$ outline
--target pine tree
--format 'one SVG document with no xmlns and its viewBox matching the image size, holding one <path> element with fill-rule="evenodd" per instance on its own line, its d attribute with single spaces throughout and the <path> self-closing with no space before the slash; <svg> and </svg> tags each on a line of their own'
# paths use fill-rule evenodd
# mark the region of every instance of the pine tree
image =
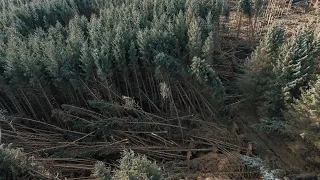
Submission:
<svg viewBox="0 0 320 180">
<path fill-rule="evenodd" d="M 57 79 L 63 78 L 60 69 L 62 65 L 62 61 L 63 62 L 67 59 L 66 54 L 66 48 L 65 37 L 64 35 L 66 32 L 62 25 L 58 22 L 55 26 L 48 29 L 48 34 L 46 38 L 41 42 L 44 50 L 44 57 L 43 62 L 46 68 L 46 70 L 52 78 Z"/>
<path fill-rule="evenodd" d="M 280 49 L 282 48 L 284 41 L 284 30 L 283 26 L 274 26 L 269 29 L 267 33 L 251 56 L 245 63 L 245 72 L 238 82 L 241 90 L 246 94 L 249 99 L 255 102 L 258 106 L 259 114 L 263 116 L 278 115 L 281 113 L 280 109 L 284 107 L 282 89 L 283 84 L 278 81 L 278 75 L 276 75 L 274 70 L 278 62 Z"/>
<path fill-rule="evenodd" d="M 80 58 L 81 64 L 80 66 L 83 72 L 84 79 L 90 80 L 93 77 L 94 73 L 94 62 L 90 52 L 91 50 L 91 49 L 88 44 L 88 41 L 85 41 L 82 46 L 81 50 L 80 51 L 81 53 Z"/>
<path fill-rule="evenodd" d="M 191 18 L 192 16 L 196 17 L 199 17 L 201 14 L 201 2 L 197 0 L 189 0 L 186 4 L 189 8 L 190 6 L 190 9 L 192 14 Z"/>
<path fill-rule="evenodd" d="M 207 39 L 206 39 L 202 49 L 203 55 L 203 57 L 209 65 L 210 64 L 213 62 L 214 54 L 214 45 L 213 32 L 211 31 L 208 36 Z"/>
<path fill-rule="evenodd" d="M 175 22 L 174 23 L 174 33 L 177 38 L 179 45 L 178 47 L 180 47 L 180 53 L 183 54 L 187 51 L 186 46 L 186 45 L 188 41 L 188 34 L 187 36 L 188 27 L 185 21 L 184 14 L 180 9 L 179 14 L 174 17 Z"/>
<path fill-rule="evenodd" d="M 261 102 L 260 115 L 271 117 L 278 116 L 282 116 L 282 110 L 286 110 L 286 104 L 292 103 L 294 98 L 299 98 L 301 91 L 300 89 L 306 87 L 308 82 L 313 79 L 314 67 L 316 54 L 314 50 L 316 46 L 317 39 L 314 38 L 313 32 L 307 29 L 298 29 L 295 35 L 285 41 L 284 36 L 284 31 L 281 25 L 271 29 L 263 39 L 260 44 L 252 55 L 250 60 L 246 64 L 247 69 L 245 74 L 240 82 L 244 92 L 248 93 L 249 97 L 253 99 L 257 99 Z M 253 91 L 251 87 L 255 87 Z"/>
<path fill-rule="evenodd" d="M 96 69 L 97 67 L 97 72 L 100 78 L 104 79 L 107 77 L 112 77 L 114 71 L 113 67 L 113 63 L 114 59 L 112 55 L 112 45 L 113 39 L 112 32 L 108 31 L 104 31 L 102 34 L 101 42 L 101 46 L 97 48 L 94 48 L 92 52 L 91 53 L 95 63 Z"/>
<path fill-rule="evenodd" d="M 210 10 L 208 14 L 206 17 L 206 28 L 207 32 L 209 32 L 213 31 L 214 25 L 212 12 Z"/>
<path fill-rule="evenodd" d="M 70 22 L 69 27 L 67 43 L 67 48 L 70 60 L 64 62 L 66 70 L 65 68 L 66 77 L 70 76 L 74 78 L 79 76 L 82 72 L 80 67 L 80 63 L 81 64 L 79 60 L 81 55 L 81 50 L 84 43 L 86 41 L 83 27 L 87 22 L 86 18 L 77 16 Z"/>
<path fill-rule="evenodd" d="M 16 36 L 12 36 L 9 40 L 7 44 L 8 49 L 6 51 L 5 59 L 4 76 L 9 79 L 13 83 L 17 83 L 25 81 L 25 69 L 22 63 L 20 62 L 25 60 L 24 57 L 25 57 L 24 53 L 28 52 L 26 42 L 22 41 L 22 39 Z"/>
<path fill-rule="evenodd" d="M 146 27 L 147 20 L 146 19 L 138 9 L 134 8 L 133 7 L 132 14 L 132 21 L 131 23 L 135 25 L 135 29 L 138 29 Z"/>
<path fill-rule="evenodd" d="M 43 49 L 41 41 L 42 42 L 43 41 L 45 36 L 45 32 L 38 28 L 34 34 L 29 36 L 28 39 L 27 51 L 24 55 L 25 59 L 22 63 L 24 65 L 25 69 L 25 75 L 31 78 L 32 79 L 38 79 L 42 77 L 40 76 L 45 76 L 46 74 L 43 70 L 45 69 L 43 61 L 44 57 Z"/>
<path fill-rule="evenodd" d="M 194 57 L 192 60 L 191 68 L 191 72 L 201 84 L 207 84 L 213 91 L 221 93 L 222 87 L 221 81 L 214 70 L 205 62 L 205 60 L 198 57 Z"/>
<path fill-rule="evenodd" d="M 302 91 L 301 98 L 299 99 L 295 99 L 294 103 L 292 105 L 293 113 L 295 113 L 299 115 L 295 117 L 301 121 L 305 121 L 302 123 L 310 124 L 319 125 L 320 121 L 320 77 L 318 77 L 316 82 L 312 83 L 309 89 L 305 90 Z"/>
<path fill-rule="evenodd" d="M 115 100 L 114 94 L 129 94 L 135 97 L 139 96 L 139 100 L 151 106 L 148 101 L 152 100 L 156 110 L 160 97 L 154 72 L 158 71 L 173 81 L 179 80 L 179 85 L 171 88 L 174 93 L 178 92 L 187 95 L 192 90 L 184 92 L 175 88 L 185 88 L 187 81 L 180 81 L 182 79 L 195 81 L 190 70 L 190 65 L 193 57 L 201 57 L 201 60 L 209 61 L 213 59 L 214 40 L 218 39 L 218 34 L 213 36 L 211 32 L 215 23 L 214 18 L 221 15 L 221 0 L 208 0 L 202 1 L 192 0 L 162 1 L 136 0 L 132 1 L 124 0 L 117 1 L 89 0 L 50 0 L 36 1 L 22 0 L 11 7 L 5 7 L 5 12 L 1 12 L 0 29 L 0 75 L 5 82 L 11 81 L 13 86 L 22 83 L 28 87 L 32 79 L 39 79 L 39 85 L 46 81 L 46 92 L 42 92 L 43 96 L 51 91 L 55 93 L 53 98 L 48 97 L 46 101 L 56 98 L 65 103 L 69 101 L 81 105 L 87 105 L 86 100 L 87 91 L 74 92 L 76 86 L 69 86 L 70 82 L 80 82 L 94 93 L 100 94 L 105 89 L 107 93 L 100 98 L 106 97 L 110 100 Z M 200 86 L 208 89 L 215 86 L 217 76 L 212 68 L 208 67 L 205 64 L 207 74 L 202 77 L 208 80 Z M 30 99 L 34 101 L 40 101 L 36 105 L 42 104 L 42 97 L 37 98 L 37 94 Z M 39 92 L 38 87 L 33 87 L 32 91 Z M 176 96 L 178 102 L 182 102 L 181 98 Z M 190 103 L 195 102 L 190 95 Z M 127 92 L 123 91 L 125 85 Z"/>
<path fill-rule="evenodd" d="M 293 126 L 298 129 L 297 133 L 307 142 L 316 147 L 317 151 L 320 152 L 320 77 L 317 77 L 317 80 L 311 84 L 309 90 L 303 90 L 300 99 L 295 99 L 293 105 L 292 103 L 289 107 L 287 119 L 288 121 L 292 122 Z M 316 159 L 320 157 L 311 157 L 310 159 L 315 163 L 320 163 L 320 162 Z"/>
<path fill-rule="evenodd" d="M 298 97 L 300 93 L 300 88 L 306 85 L 309 81 L 311 77 L 311 73 L 313 73 L 314 65 L 314 60 L 311 53 L 309 54 L 308 40 L 306 34 L 304 30 L 300 29 L 296 35 L 292 39 L 290 43 L 282 51 L 281 55 L 285 55 L 283 58 L 282 62 L 279 62 L 281 74 L 279 74 L 281 79 L 284 83 L 283 91 L 286 102 L 292 102 L 293 97 Z"/>
<path fill-rule="evenodd" d="M 276 25 L 276 26 L 271 27 L 261 41 L 259 45 L 253 53 L 247 63 L 248 68 L 255 71 L 262 68 L 267 67 L 269 68 L 277 63 L 277 62 L 279 51 L 283 44 L 285 40 L 284 37 L 284 28 L 281 24 L 280 26 Z"/>
<path fill-rule="evenodd" d="M 145 29 L 143 30 L 139 30 L 137 33 L 137 40 L 139 48 L 139 52 L 143 61 L 142 63 L 145 65 L 149 64 L 149 62 L 152 57 L 152 51 L 150 45 L 149 45 L 151 42 L 152 41 L 150 37 L 151 37 L 151 33 L 149 29 Z"/>
<path fill-rule="evenodd" d="M 156 72 L 155 72 L 158 78 L 162 79 L 163 77 L 168 78 L 176 77 L 179 75 L 183 75 L 184 72 L 179 63 L 178 63 L 179 61 L 173 57 L 164 53 L 160 53 L 156 55 L 155 60 L 156 67 Z"/>
<path fill-rule="evenodd" d="M 188 41 L 189 56 L 192 60 L 193 57 L 198 56 L 198 58 L 201 54 L 202 46 L 202 28 L 201 28 L 199 19 L 194 17 L 191 22 L 188 29 L 189 43 Z"/>
<path fill-rule="evenodd" d="M 125 73 L 127 72 L 126 67 L 126 59 L 125 55 L 126 55 L 125 33 L 124 29 L 124 25 L 120 23 L 117 27 L 116 26 L 115 33 L 116 33 L 112 44 L 113 55 L 115 60 L 115 62 L 119 70 Z"/>
<path fill-rule="evenodd" d="M 133 70 L 137 70 L 138 66 L 137 68 L 138 64 L 138 56 L 136 46 L 134 41 L 131 41 L 129 50 L 128 51 L 129 65 L 132 71 Z"/>
<path fill-rule="evenodd" d="M 90 20 L 89 24 L 88 25 L 89 36 L 90 44 L 93 48 L 97 48 L 102 45 L 100 44 L 102 36 L 102 19 L 100 18 L 98 18 L 94 15 L 93 15 Z"/>
<path fill-rule="evenodd" d="M 187 6 L 186 8 L 185 17 L 185 21 L 188 26 L 189 26 L 190 22 L 191 24 L 192 19 L 194 16 L 192 10 L 190 6 Z"/>
</svg>

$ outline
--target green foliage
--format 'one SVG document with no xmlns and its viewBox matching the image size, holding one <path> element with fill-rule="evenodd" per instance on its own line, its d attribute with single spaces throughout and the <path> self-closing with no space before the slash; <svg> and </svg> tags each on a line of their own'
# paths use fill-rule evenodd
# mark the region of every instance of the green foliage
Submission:
<svg viewBox="0 0 320 180">
<path fill-rule="evenodd" d="M 320 136 L 320 78 L 318 77 L 316 82 L 311 84 L 309 89 L 303 90 L 300 99 L 295 99 L 294 102 L 290 106 L 288 111 L 290 115 L 287 118 L 295 123 L 297 128 L 302 138 L 303 138 L 308 142 L 312 144 L 320 151 L 320 140 L 319 142 Z"/>
<path fill-rule="evenodd" d="M 224 90 L 220 79 L 217 75 L 213 68 L 212 68 L 207 64 L 205 60 L 197 57 L 194 57 L 192 60 L 191 68 L 191 72 L 196 78 L 199 83 L 203 84 L 208 85 L 213 93 L 213 96 L 217 101 L 218 102 L 224 98 Z"/>
<path fill-rule="evenodd" d="M 157 67 L 156 72 L 157 75 L 158 73 L 158 77 L 161 78 L 161 77 L 159 76 L 164 75 L 168 78 L 171 77 L 176 77 L 179 75 L 183 75 L 183 69 L 181 68 L 181 64 L 178 63 L 179 61 L 173 57 L 168 55 L 164 53 L 159 53 L 154 59 L 155 63 Z"/>
<path fill-rule="evenodd" d="M 195 18 L 194 17 L 191 21 L 191 22 L 188 29 L 189 43 L 188 45 L 189 49 L 189 54 L 191 59 L 196 56 L 198 56 L 198 58 L 201 54 L 202 44 L 202 28 L 201 28 L 199 19 Z"/>
<path fill-rule="evenodd" d="M 6 107 L 11 112 L 23 117 L 32 117 L 36 122 L 41 120 L 45 124 L 51 124 L 58 128 L 67 128 L 72 132 L 84 134 L 95 132 L 92 136 L 84 137 L 107 141 L 114 128 L 118 128 L 124 124 L 118 117 L 137 123 L 136 130 L 154 130 L 152 123 L 141 123 L 142 116 L 152 114 L 161 117 L 175 116 L 185 114 L 196 114 L 201 111 L 203 116 L 208 114 L 214 116 L 211 104 L 202 102 L 195 104 L 201 97 L 217 105 L 218 99 L 213 96 L 219 94 L 219 98 L 224 99 L 222 84 L 215 71 L 208 64 L 202 61 L 192 62 L 193 57 L 202 57 L 211 63 L 214 58 L 213 48 L 216 43 L 212 40 L 219 36 L 220 19 L 224 5 L 221 0 L 214 1 L 210 0 L 199 1 L 193 0 L 160 1 L 140 0 L 60 0 L 26 1 L 4 0 L 5 4 L 0 3 L 4 10 L 0 17 L 0 107 Z M 163 179 L 162 173 L 158 167 L 144 156 L 136 155 L 132 152 L 126 152 L 120 164 L 120 169 L 114 173 L 115 179 L 141 178 L 150 179 Z M 95 178 L 110 179 L 109 172 L 101 163 L 96 165 L 94 173 Z M 70 152 L 52 150 L 53 155 L 63 157 L 70 156 Z M 198 87 L 211 90 L 205 95 L 197 95 L 196 91 Z M 129 97 L 136 103 L 128 109 L 129 103 L 122 97 Z M 93 151 L 87 151 L 82 156 L 94 156 Z M 176 113 L 167 113 L 175 107 Z M 194 85 L 193 89 L 186 88 L 190 84 Z M 176 121 L 167 122 L 176 126 Z M 179 124 L 181 130 L 184 125 Z"/>
<path fill-rule="evenodd" d="M 268 164 L 261 159 L 261 158 L 256 156 L 252 157 L 244 155 L 240 155 L 239 158 L 242 162 L 246 164 L 249 168 L 259 170 L 259 171 L 261 174 L 263 179 L 267 180 L 271 180 L 281 178 L 285 175 L 285 171 L 281 169 L 271 169 Z"/>
<path fill-rule="evenodd" d="M 93 170 L 92 171 L 92 176 L 98 180 L 111 180 L 111 172 L 110 168 L 106 167 L 104 163 L 100 161 L 96 163 Z"/>
<path fill-rule="evenodd" d="M 63 25 L 67 25 L 72 18 L 78 13 L 81 15 L 88 15 L 96 11 L 97 11 L 97 5 L 96 1 L 69 0 L 46 0 L 42 1 L 32 1 L 18 8 L 14 9 L 10 12 L 5 12 L 9 13 L 10 19 L 12 26 L 18 29 L 23 35 L 27 35 L 32 32 L 38 27 L 46 29 L 52 25 L 56 24 L 57 21 L 63 24 Z"/>
<path fill-rule="evenodd" d="M 270 134 L 274 133 L 281 134 L 286 134 L 285 130 L 288 129 L 289 124 L 285 121 L 278 118 L 264 118 L 260 119 L 260 124 L 255 124 L 253 127 L 258 130 L 266 132 Z"/>
<path fill-rule="evenodd" d="M 246 68 L 245 73 L 239 82 L 243 92 L 247 93 L 250 98 L 258 103 L 260 115 L 270 117 L 277 117 L 282 116 L 282 111 L 288 103 L 290 104 L 294 98 L 298 98 L 300 94 L 300 89 L 306 86 L 309 81 L 313 79 L 316 54 L 319 53 L 314 51 L 315 45 L 319 40 L 314 38 L 314 34 L 311 30 L 305 29 L 298 29 L 296 34 L 289 39 L 285 40 L 284 37 L 284 31 L 282 27 L 276 27 L 271 28 L 263 39 L 251 57 L 246 63 Z"/>
<path fill-rule="evenodd" d="M 197 80 L 201 83 L 209 83 L 214 79 L 212 78 L 216 78 L 215 72 L 213 70 L 203 59 L 196 57 L 195 56 L 192 60 L 191 69 L 192 72 L 195 76 Z"/>
<path fill-rule="evenodd" d="M 273 114 L 279 110 L 279 107 L 283 107 L 282 102 L 281 89 L 275 79 L 277 78 L 273 70 L 274 66 L 278 60 L 278 54 L 282 45 L 284 41 L 284 28 L 281 26 L 274 26 L 270 28 L 265 36 L 261 41 L 260 44 L 252 54 L 250 58 L 245 63 L 245 73 L 241 77 L 238 83 L 241 90 L 245 93 L 247 98 L 251 101 L 256 102 L 262 109 L 260 113 L 265 114 Z"/>
<path fill-rule="evenodd" d="M 1 144 L 0 147 L 0 168 L 1 172 L 0 177 L 1 180 L 14 179 L 18 179 L 27 177 L 27 176 L 33 179 L 39 179 L 38 175 L 46 174 L 41 178 L 45 177 L 46 178 L 53 179 L 53 176 L 51 176 L 50 172 L 46 171 L 43 166 L 40 166 L 39 163 L 35 162 L 33 157 L 29 157 L 24 153 L 23 153 L 22 149 L 16 148 L 12 148 L 10 143 L 8 146 Z M 40 174 L 35 174 L 33 173 L 37 171 Z"/>
<path fill-rule="evenodd" d="M 212 64 L 214 56 L 214 41 L 213 36 L 214 36 L 212 31 L 210 32 L 209 32 L 208 36 L 205 41 L 202 49 L 204 59 L 205 59 L 208 64 Z"/>
<path fill-rule="evenodd" d="M 160 180 L 164 179 L 162 170 L 154 163 L 147 159 L 145 156 L 137 155 L 131 150 L 129 151 L 124 151 L 122 157 L 120 161 L 119 169 L 116 170 L 113 177 L 111 178 L 114 180 L 124 180 L 131 179 L 129 180 L 141 179 L 156 180 Z"/>
<path fill-rule="evenodd" d="M 320 137 L 318 131 L 317 126 L 312 125 L 311 121 L 320 117 L 312 117 L 311 113 L 315 115 L 317 111 L 315 108 L 320 106 L 314 100 L 317 85 L 309 87 L 310 82 L 313 82 L 315 78 L 315 64 L 316 60 L 319 56 L 319 51 L 316 47 L 320 40 L 317 35 L 314 27 L 298 28 L 295 34 L 286 40 L 284 37 L 284 31 L 281 27 L 273 27 L 267 34 L 250 58 L 246 63 L 246 69 L 244 74 L 239 81 L 242 91 L 246 93 L 247 97 L 257 105 L 258 113 L 262 118 L 259 124 L 255 125 L 255 128 L 268 132 L 274 132 L 286 135 L 292 137 L 302 134 L 306 140 L 315 146 L 319 143 L 316 139 Z"/>
<path fill-rule="evenodd" d="M 136 180 L 140 179 L 147 180 L 163 180 L 164 178 L 163 173 L 161 169 L 158 165 L 151 161 L 146 158 L 147 157 L 143 155 L 135 154 L 132 150 L 126 151 L 128 150 L 125 150 L 122 155 L 122 157 L 119 161 L 119 166 L 116 170 L 115 168 L 113 175 L 111 172 L 110 168 L 105 166 L 106 165 L 102 162 L 97 162 L 92 172 L 92 176 L 100 180 Z"/>
<path fill-rule="evenodd" d="M 292 97 L 298 97 L 300 91 L 300 87 L 307 85 L 309 81 L 314 70 L 314 64 L 315 58 L 312 52 L 311 54 L 313 46 L 307 43 L 313 39 L 308 39 L 306 31 L 300 29 L 298 32 L 288 44 L 287 46 L 284 46 L 280 57 L 282 57 L 282 62 L 279 62 L 279 65 L 276 70 L 280 74 L 278 74 L 285 85 L 282 89 L 286 103 L 292 102 Z"/>
<path fill-rule="evenodd" d="M 14 149 L 9 146 L 10 147 L 4 147 L 4 145 L 1 145 L 0 148 L 0 168 L 1 172 L 0 179 L 4 179 L 2 180 L 9 179 L 16 179 L 17 177 L 21 177 L 25 175 L 27 175 L 28 171 L 24 165 L 25 158 L 19 149 Z"/>
<path fill-rule="evenodd" d="M 284 27 L 280 25 L 281 26 L 274 26 L 270 28 L 266 34 L 262 39 L 259 45 L 256 49 L 252 54 L 250 58 L 250 59 L 245 62 L 245 66 L 248 71 L 255 72 L 259 73 L 260 71 L 264 71 L 267 69 L 271 70 L 275 65 L 277 62 L 278 56 L 280 52 L 279 52 L 285 40 L 284 37 Z"/>
<path fill-rule="evenodd" d="M 293 102 L 292 106 L 294 112 L 299 113 L 298 117 L 302 120 L 308 120 L 306 123 L 316 124 L 320 122 L 320 78 L 318 77 L 316 82 L 312 84 L 310 88 L 307 90 L 303 90 L 300 99 L 296 99 L 294 104 Z"/>
<path fill-rule="evenodd" d="M 301 90 L 301 95 L 298 99 L 294 99 L 292 103 L 288 105 L 288 110 L 284 112 L 284 116 L 286 121 L 290 122 L 291 126 L 295 129 L 294 134 L 297 139 L 301 139 L 303 143 L 304 141 L 307 148 L 308 152 L 302 152 L 302 154 L 309 163 L 319 167 L 320 161 L 319 162 L 320 142 L 320 108 L 320 80 L 318 76 L 317 79 L 318 80 L 310 82 L 309 88 Z"/>
</svg>

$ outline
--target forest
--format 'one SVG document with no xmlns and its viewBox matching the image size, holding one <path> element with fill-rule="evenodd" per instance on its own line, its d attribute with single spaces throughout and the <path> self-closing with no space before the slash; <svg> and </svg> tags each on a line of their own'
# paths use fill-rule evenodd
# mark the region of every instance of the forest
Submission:
<svg viewBox="0 0 320 180">
<path fill-rule="evenodd" d="M 67 180 L 214 180 L 237 179 L 320 179 L 320 27 L 317 2 L 302 8 L 293 1 L 271 0 L 0 0 L 0 180 Z"/>
</svg>

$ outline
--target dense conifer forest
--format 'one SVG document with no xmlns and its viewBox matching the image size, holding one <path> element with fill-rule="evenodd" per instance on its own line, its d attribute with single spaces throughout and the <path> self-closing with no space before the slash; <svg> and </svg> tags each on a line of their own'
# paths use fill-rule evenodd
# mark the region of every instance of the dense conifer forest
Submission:
<svg viewBox="0 0 320 180">
<path fill-rule="evenodd" d="M 306 11 L 299 11 L 300 6 L 292 2 L 269 0 L 0 0 L 0 179 L 6 180 L 27 179 L 109 180 L 220 179 L 253 179 L 318 178 L 320 173 L 320 27 L 317 6 L 311 1 Z"/>
</svg>

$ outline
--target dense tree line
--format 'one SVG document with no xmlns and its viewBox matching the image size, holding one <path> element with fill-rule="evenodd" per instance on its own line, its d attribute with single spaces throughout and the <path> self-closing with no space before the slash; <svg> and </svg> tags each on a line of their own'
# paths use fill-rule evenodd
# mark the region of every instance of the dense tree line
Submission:
<svg viewBox="0 0 320 180">
<path fill-rule="evenodd" d="M 170 84 L 174 81 L 180 82 L 180 89 L 187 85 L 180 80 L 191 80 L 198 83 L 197 87 L 206 87 L 208 96 L 215 96 L 216 102 L 222 102 L 224 91 L 220 80 L 214 69 L 210 65 L 215 62 L 214 49 L 219 43 L 218 35 L 223 15 L 228 16 L 227 4 L 220 0 L 210 0 L 198 1 L 194 0 L 162 1 L 137 0 L 133 1 L 90 1 L 70 0 L 38 1 L 16 1 L 4 0 L 1 5 L 2 11 L 1 21 L 0 72 L 5 96 L 1 102 L 1 106 L 15 112 L 37 116 L 32 106 L 33 102 L 41 103 L 42 109 L 55 109 L 55 103 L 61 104 L 70 101 L 75 105 L 78 98 L 85 99 L 84 95 L 76 94 L 72 99 L 67 91 L 80 90 L 97 100 L 101 98 L 111 102 L 117 101 L 114 92 L 120 96 L 124 95 L 137 99 L 140 105 L 147 104 L 153 111 L 165 105 L 159 92 L 159 84 L 164 83 Z M 10 95 L 9 89 L 23 89 L 16 98 Z M 191 103 L 195 103 L 195 98 L 190 98 L 190 102 L 186 102 L 181 108 L 187 108 Z M 29 94 L 45 96 L 44 105 L 40 98 L 30 97 Z M 182 102 L 182 91 L 172 97 Z M 7 102 L 8 97 L 12 102 Z M 25 94 L 27 98 L 21 98 Z"/>
</svg>

